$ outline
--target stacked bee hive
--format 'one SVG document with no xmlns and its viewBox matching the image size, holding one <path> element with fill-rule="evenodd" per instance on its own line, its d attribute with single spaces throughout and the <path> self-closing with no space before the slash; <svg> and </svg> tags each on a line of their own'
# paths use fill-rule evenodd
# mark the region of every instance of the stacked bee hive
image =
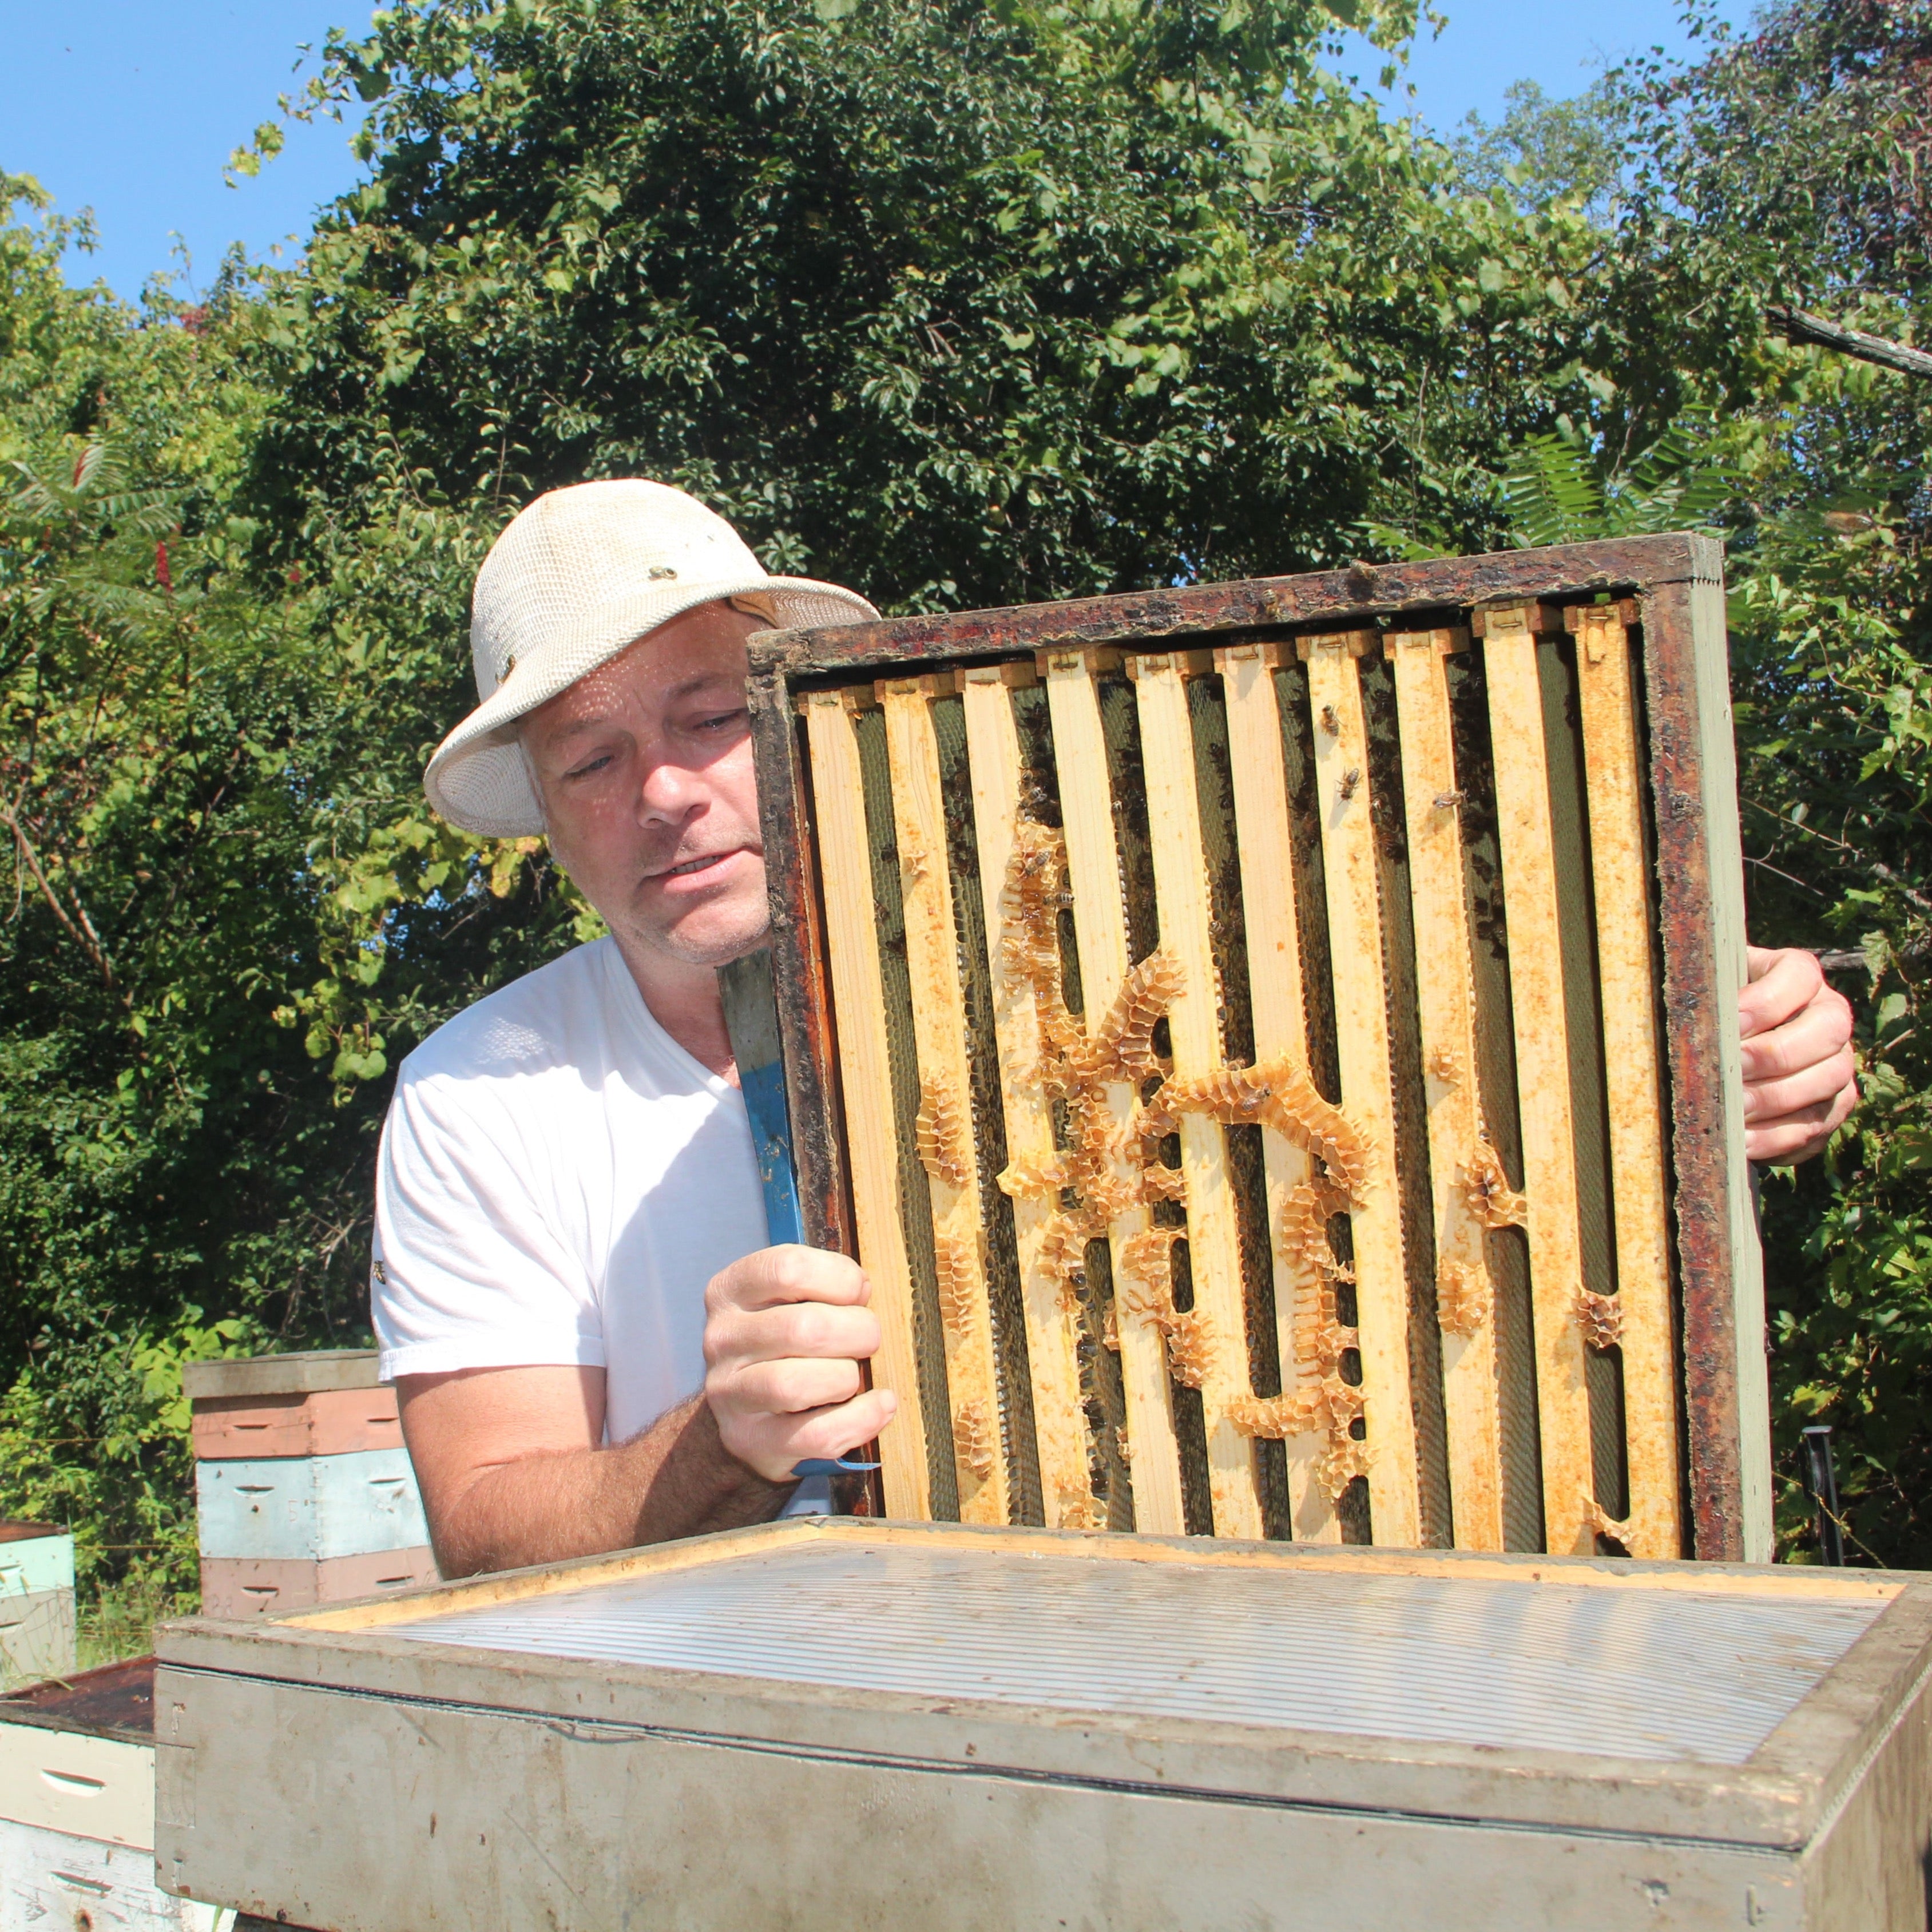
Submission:
<svg viewBox="0 0 1932 1932">
<path fill-rule="evenodd" d="M 374 1350 L 318 1352 L 188 1364 L 183 1381 L 192 1404 L 202 1608 L 211 1616 L 241 1618 L 304 1605 L 348 1600 L 434 1580 L 436 1572 L 419 1496 L 402 1436 L 394 1389 L 379 1383 Z"/>
</svg>

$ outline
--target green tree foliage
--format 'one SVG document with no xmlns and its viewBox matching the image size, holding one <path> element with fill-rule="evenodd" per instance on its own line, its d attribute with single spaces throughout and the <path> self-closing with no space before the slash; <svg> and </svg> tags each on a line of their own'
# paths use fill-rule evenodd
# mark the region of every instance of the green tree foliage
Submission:
<svg viewBox="0 0 1932 1932">
<path fill-rule="evenodd" d="M 1764 1197 L 1783 1546 L 1800 1556 L 1810 1546 L 1798 1432 L 1813 1420 L 1834 1425 L 1850 1538 L 1870 1559 L 1922 1565 L 1932 1560 L 1932 1418 L 1922 1393 L 1932 1358 L 1932 1066 L 1921 1026 L 1932 935 L 1928 849 L 1932 691 L 1932 502 L 1924 482 L 1932 442 L 1932 386 L 1816 350 L 1785 350 L 1762 338 L 1756 307 L 1774 297 L 1814 304 L 1881 334 L 1909 339 L 1922 331 L 1928 288 L 1924 170 L 1932 125 L 1922 83 L 1932 23 L 1924 0 L 1827 5 L 1786 0 L 1688 72 L 1645 63 L 1610 77 L 1599 92 L 1604 120 L 1623 130 L 1621 245 L 1705 284 L 1745 329 L 1740 352 L 1758 374 L 1744 406 L 1715 425 L 1682 415 L 1634 459 L 1568 424 L 1529 443 L 1500 487 L 1519 541 L 1719 518 L 1730 526 L 1732 654 L 1751 929 L 1757 940 L 1849 952 L 1863 963 L 1835 976 L 1856 1006 L 1864 1104 L 1823 1161 L 1766 1177 Z M 1568 120 L 1545 141 L 1519 124 L 1517 153 L 1567 154 Z"/>
<path fill-rule="evenodd" d="M 1584 206 L 1600 225 L 1612 220 L 1626 164 L 1624 104 L 1617 87 L 1606 78 L 1574 100 L 1552 100 L 1534 80 L 1514 82 L 1505 91 L 1504 113 L 1493 125 L 1475 112 L 1468 116 L 1454 144 L 1460 172 L 1469 187 L 1485 193 L 1504 190 L 1526 210 L 1544 208 L 1561 200 Z"/>
</svg>

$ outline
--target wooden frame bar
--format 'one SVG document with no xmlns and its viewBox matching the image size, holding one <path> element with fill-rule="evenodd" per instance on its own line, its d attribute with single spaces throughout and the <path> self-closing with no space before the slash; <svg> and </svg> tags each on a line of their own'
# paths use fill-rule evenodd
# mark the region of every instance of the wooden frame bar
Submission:
<svg viewBox="0 0 1932 1932">
<path fill-rule="evenodd" d="M 1649 886 L 1650 868 L 1640 790 L 1640 729 L 1628 625 L 1634 610 L 1623 602 L 1573 607 L 1564 616 L 1576 640 L 1580 721 L 1588 769 L 1590 841 L 1606 1065 L 1622 1090 L 1623 1104 L 1610 1108 L 1617 1279 L 1630 1500 L 1629 1520 L 1616 1534 L 1633 1556 L 1656 1558 L 1677 1553 L 1683 1538 L 1664 1130 L 1666 1114 Z"/>
<path fill-rule="evenodd" d="M 1365 1418 L 1367 1471 L 1376 1541 L 1406 1547 L 1420 1542 L 1417 1448 L 1410 1380 L 1407 1274 L 1394 1174 L 1394 1117 L 1367 736 L 1357 661 L 1380 642 L 1376 632 L 1359 630 L 1298 638 L 1296 647 L 1307 670 L 1332 956 L 1353 964 L 1334 976 L 1337 1054 L 1341 1068 L 1340 1107 L 1362 1132 L 1370 1158 L 1367 1198 L 1350 1210 Z"/>
<path fill-rule="evenodd" d="M 1030 1375 L 1036 1390 L 1035 1435 L 1043 1506 L 1049 1528 L 1096 1528 L 1082 1418 L 1077 1316 L 1045 1252 L 1054 1213 L 1047 1200 L 1022 1194 L 1012 1202 Z M 1017 808 L 1022 764 L 1010 692 L 1016 682 L 1035 680 L 1030 664 L 974 667 L 962 673 L 962 685 L 985 926 L 992 948 L 1005 922 L 1005 886 L 1019 852 Z M 1052 1104 L 1028 1071 L 1036 1055 L 1040 1024 L 1032 988 L 1018 975 L 994 973 L 993 992 L 1008 1160 L 1050 1163 L 1056 1154 Z"/>
<path fill-rule="evenodd" d="M 1484 634 L 1492 742 L 1520 746 L 1528 755 L 1496 759 L 1498 832 L 1502 854 L 1528 1240 L 1530 1250 L 1546 1545 L 1552 1553 L 1583 1554 L 1594 1550 L 1601 1514 L 1595 1497 L 1582 1309 L 1584 1286 L 1564 980 L 1541 688 L 1533 605 L 1488 607 Z"/>
<path fill-rule="evenodd" d="M 1305 1069 L 1309 1053 L 1280 712 L 1274 674 L 1283 659 L 1284 646 L 1271 641 L 1223 646 L 1214 653 L 1224 684 L 1242 891 L 1249 935 L 1247 958 L 1255 1054 L 1258 1064 L 1286 1056 Z M 1291 1196 L 1315 1180 L 1315 1163 L 1306 1150 L 1277 1127 L 1263 1123 L 1262 1130 L 1279 1355 L 1284 1391 L 1297 1385 L 1297 1366 L 1312 1349 L 1312 1338 L 1297 1333 L 1296 1306 L 1308 1290 L 1306 1259 L 1293 1252 L 1283 1234 Z M 1325 1438 L 1317 1429 L 1286 1437 L 1292 1519 L 1296 1540 L 1339 1541 L 1340 1520 L 1316 1473 Z"/>
<path fill-rule="evenodd" d="M 1205 866 L 1186 676 L 1205 667 L 1172 652 L 1130 656 L 1126 667 L 1134 683 L 1142 740 L 1149 821 L 1160 830 L 1151 842 L 1163 947 L 1178 962 L 1184 988 L 1168 1010 L 1174 1076 L 1183 1080 L 1210 1076 L 1226 1063 L 1219 1019 L 1219 982 L 1213 949 L 1211 892 Z M 1201 1357 L 1198 1368 L 1204 1414 L 1214 1531 L 1219 1535 L 1258 1538 L 1262 1529 L 1253 1444 L 1234 1424 L 1234 1406 L 1250 1391 L 1238 1229 L 1224 1130 L 1216 1119 L 1188 1112 L 1178 1121 Z"/>
<path fill-rule="evenodd" d="M 838 1040 L 846 1118 L 859 1150 L 850 1176 L 858 1257 L 880 1285 L 873 1301 L 883 1333 L 875 1372 L 898 1397 L 898 1417 L 880 1445 L 886 1514 L 923 1518 L 931 1511 L 922 1407 L 909 1295 L 910 1269 L 899 1215 L 897 1142 L 860 766 L 853 730 L 854 693 L 823 692 L 812 694 L 805 705 L 814 782 L 814 802 L 821 837 L 830 974 L 842 1022 Z"/>
<path fill-rule="evenodd" d="M 1085 1016 L 1090 1034 L 1118 999 L 1131 965 L 1120 860 L 1109 799 L 1107 755 L 1095 679 L 1101 663 L 1091 653 L 1055 652 L 1042 662 L 1060 771 L 1062 817 Z M 1130 1244 L 1152 1226 L 1148 1208 L 1136 1204 L 1112 1219 L 1108 1228 L 1136 1528 L 1143 1533 L 1178 1534 L 1185 1529 L 1178 1438 L 1164 1336 L 1130 1295 L 1122 1304 Z M 1107 1112 L 1116 1129 L 1124 1133 L 1132 1120 L 1136 1098 L 1130 1084 L 1120 1080 L 1106 1088 Z"/>
<path fill-rule="evenodd" d="M 932 700 L 950 690 L 951 680 L 929 676 L 880 682 L 876 692 L 884 714 L 922 1098 L 920 1150 L 930 1191 L 961 1520 L 968 1522 L 1004 1522 L 1008 1515 L 1008 1467 L 986 1264 L 979 1159 L 973 1126 L 967 1019 L 956 957 L 958 944 L 948 862 L 946 827 Z"/>
<path fill-rule="evenodd" d="M 1486 1251 L 1487 1226 L 1472 1198 L 1472 1178 L 1499 1166 L 1481 1114 L 1464 854 L 1445 658 L 1468 646 L 1466 632 L 1448 628 L 1388 634 L 1383 646 L 1395 670 L 1436 1236 L 1438 1322 L 1441 1331 L 1451 1498 L 1457 1546 L 1494 1551 L 1504 1548 L 1500 1403 L 1496 1342 L 1497 1292 Z"/>
</svg>

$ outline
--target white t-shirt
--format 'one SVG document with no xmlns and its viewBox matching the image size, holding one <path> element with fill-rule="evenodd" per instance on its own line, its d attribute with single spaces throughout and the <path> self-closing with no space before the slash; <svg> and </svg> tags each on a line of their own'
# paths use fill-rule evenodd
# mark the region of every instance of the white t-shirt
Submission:
<svg viewBox="0 0 1932 1932">
<path fill-rule="evenodd" d="M 383 1378 L 467 1368 L 544 1364 L 601 1365 L 606 1372 L 607 1440 L 622 1441 L 702 1388 L 705 1288 L 714 1273 L 766 1244 L 766 1220 L 749 1126 L 740 1094 L 674 1041 L 648 1010 L 612 940 L 586 945 L 481 1000 L 436 1032 L 404 1062 L 383 1133 L 378 1177 L 372 1304 Z"/>
</svg>

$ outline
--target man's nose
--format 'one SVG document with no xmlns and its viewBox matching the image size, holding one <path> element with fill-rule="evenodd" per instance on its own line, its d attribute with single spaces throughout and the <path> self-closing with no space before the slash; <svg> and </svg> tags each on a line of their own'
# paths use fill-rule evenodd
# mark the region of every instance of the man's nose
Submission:
<svg viewBox="0 0 1932 1932">
<path fill-rule="evenodd" d="M 639 812 L 641 822 L 681 822 L 704 801 L 703 774 L 673 760 L 660 758 L 646 761 L 639 795 Z"/>
</svg>

